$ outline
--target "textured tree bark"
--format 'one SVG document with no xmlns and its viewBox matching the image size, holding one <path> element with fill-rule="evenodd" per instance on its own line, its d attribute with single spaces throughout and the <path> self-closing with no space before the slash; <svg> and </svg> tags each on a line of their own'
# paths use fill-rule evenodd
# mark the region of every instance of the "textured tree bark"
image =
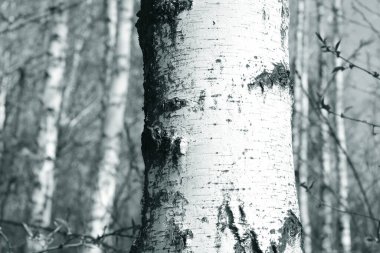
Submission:
<svg viewBox="0 0 380 253">
<path fill-rule="evenodd" d="M 116 189 L 117 177 L 117 171 L 120 161 L 119 155 L 121 146 L 121 137 L 124 127 L 124 120 L 128 87 L 129 81 L 132 26 L 133 28 L 132 19 L 134 11 L 134 1 L 128 0 L 121 0 L 118 5 L 116 1 L 109 1 L 109 8 L 117 8 L 113 10 L 109 10 L 109 16 L 114 15 L 114 11 L 118 11 L 116 50 L 115 56 L 116 64 L 116 69 L 108 89 L 102 126 L 101 150 L 100 151 L 101 159 L 99 163 L 98 182 L 94 195 L 94 205 L 92 209 L 92 221 L 90 225 L 93 236 L 102 235 L 107 227 L 111 226 L 112 220 L 112 208 Z M 101 248 L 92 248 L 90 252 L 101 252 Z M 110 28 L 110 36 L 114 35 Z"/>
<path fill-rule="evenodd" d="M 346 157 L 342 149 L 347 151 L 344 119 L 338 116 L 336 118 L 336 126 L 337 138 L 338 138 L 342 148 L 337 150 L 337 167 L 339 180 L 339 207 L 341 210 L 345 210 L 349 207 L 348 202 L 349 185 L 348 176 L 348 169 Z M 350 219 L 350 215 L 346 213 L 341 213 L 339 216 L 339 221 L 341 228 L 341 234 L 340 242 L 344 253 L 351 253 L 351 242 Z M 335 76 L 336 94 L 336 101 L 335 108 L 337 112 L 344 112 L 344 77 L 342 71 L 338 71 Z M 341 29 L 342 25 L 342 17 L 343 13 L 342 6 L 342 0 L 335 0 L 334 3 L 334 42 L 337 43 L 340 39 L 342 35 Z M 340 58 L 335 58 L 335 66 L 342 66 L 342 62 Z"/>
<path fill-rule="evenodd" d="M 54 188 L 54 173 L 58 134 L 58 124 L 62 100 L 62 92 L 64 73 L 65 69 L 67 33 L 67 11 L 63 11 L 61 8 L 62 5 L 58 5 L 53 11 L 52 30 L 50 37 L 49 50 L 49 64 L 46 73 L 46 82 L 43 96 L 41 100 L 42 106 L 42 112 L 39 124 L 39 131 L 37 141 L 41 161 L 33 169 L 36 178 L 35 185 L 32 196 L 31 223 L 42 226 L 49 226 L 51 221 L 52 203 L 52 199 Z M 35 238 L 32 240 L 28 240 L 28 252 L 33 252 L 46 248 L 44 238 Z"/>
<path fill-rule="evenodd" d="M 308 186 L 308 142 L 309 114 L 309 99 L 307 95 L 309 90 L 308 75 L 308 64 L 309 60 L 308 41 L 308 12 L 307 14 L 308 6 L 306 0 L 300 0 L 298 3 L 297 52 L 296 69 L 298 73 L 295 80 L 295 109 L 294 138 L 296 157 L 296 167 L 299 173 L 299 183 L 305 187 L 300 187 L 299 194 L 301 220 L 303 225 L 305 237 L 304 238 L 304 253 L 312 253 L 311 226 L 309 214 L 309 201 L 307 188 Z"/>
<path fill-rule="evenodd" d="M 184 0 L 180 1 L 143 0 L 137 24 L 141 47 L 144 55 L 145 89 L 145 125 L 142 137 L 142 149 L 146 167 L 143 206 L 142 232 L 130 252 L 256 252 L 301 252 L 301 227 L 295 187 L 291 138 L 292 87 L 289 81 L 288 58 L 288 23 L 289 13 L 287 1 Z"/>
<path fill-rule="evenodd" d="M 329 139 L 329 128 L 326 122 L 322 119 L 320 123 L 320 127 L 321 133 L 320 138 L 321 160 L 322 169 L 321 172 L 322 185 L 321 194 L 321 199 L 323 203 L 322 210 L 323 223 L 321 239 L 322 241 L 322 252 L 333 252 L 333 215 L 331 207 L 333 203 L 333 198 L 331 190 L 332 185 L 331 180 L 332 173 L 331 166 L 330 148 Z M 319 92 L 323 98 L 325 104 L 329 104 L 329 96 L 327 90 L 328 86 L 326 72 L 326 62 L 322 48 L 319 51 Z M 325 35 L 325 31 L 323 22 L 323 18 L 325 15 L 325 8 L 323 4 L 323 0 L 317 0 L 317 12 L 318 32 L 323 36 Z M 321 112 L 324 118 L 328 118 L 328 112 L 322 109 Z"/>
</svg>

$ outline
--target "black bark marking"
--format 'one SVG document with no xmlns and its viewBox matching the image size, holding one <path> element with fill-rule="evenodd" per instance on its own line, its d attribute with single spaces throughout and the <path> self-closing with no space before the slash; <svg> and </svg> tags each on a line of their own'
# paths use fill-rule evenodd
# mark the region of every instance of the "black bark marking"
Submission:
<svg viewBox="0 0 380 253">
<path fill-rule="evenodd" d="M 184 205 L 182 204 L 187 204 L 189 203 L 187 199 L 185 197 L 181 192 L 177 191 L 174 195 L 174 197 L 172 201 L 172 204 L 175 206 L 179 206 L 180 204 Z"/>
<path fill-rule="evenodd" d="M 202 217 L 201 222 L 204 223 L 208 223 L 208 218 L 206 217 Z"/>
<path fill-rule="evenodd" d="M 176 225 L 175 221 L 174 218 L 170 219 L 167 225 L 166 237 L 169 239 L 171 247 L 172 246 L 174 246 L 176 251 L 180 252 L 187 247 L 187 240 L 188 238 L 192 239 L 193 238 L 193 234 L 191 230 L 189 229 L 181 230 L 177 224 Z"/>
<path fill-rule="evenodd" d="M 162 129 L 161 125 L 155 125 L 150 127 L 145 124 L 144 130 L 142 134 L 142 150 L 144 161 L 147 167 L 156 166 L 161 168 L 172 161 L 174 168 L 178 166 L 179 157 L 183 155 L 181 152 L 181 147 L 180 147 L 182 139 L 179 137 L 175 137 L 174 134 Z"/>
<path fill-rule="evenodd" d="M 244 211 L 244 209 L 242 205 L 239 205 L 240 218 L 241 222 L 245 223 L 247 222 L 246 219 L 246 215 Z"/>
<path fill-rule="evenodd" d="M 282 20 L 280 29 L 281 37 L 281 42 L 282 48 L 286 48 L 284 47 L 288 44 L 287 37 L 288 32 L 289 28 L 289 8 L 286 3 L 282 0 L 282 4 L 281 15 Z"/>
<path fill-rule="evenodd" d="M 299 240 L 302 242 L 303 232 L 302 225 L 298 218 L 292 211 L 293 210 L 288 210 L 288 215 L 286 218 L 282 228 L 281 229 L 281 237 L 278 244 L 277 249 L 277 253 L 281 253 L 285 252 L 287 245 L 294 246 L 295 242 Z"/>
<path fill-rule="evenodd" d="M 161 25 L 161 28 L 165 24 L 169 25 L 170 29 L 170 37 L 172 41 L 173 45 L 175 45 L 177 36 L 178 17 L 180 13 L 191 10 L 193 0 L 142 0 L 141 6 L 141 10 L 137 14 L 139 19 L 136 26 L 139 30 L 140 35 L 148 30 L 150 26 L 157 25 Z"/>
<path fill-rule="evenodd" d="M 278 253 L 276 245 L 273 243 L 272 243 L 271 247 L 272 253 Z"/>
<path fill-rule="evenodd" d="M 223 203 L 218 209 L 218 218 L 217 227 L 218 231 L 224 233 L 226 229 L 229 229 L 235 238 L 234 253 L 264 253 L 260 248 L 255 231 L 252 229 L 246 229 L 242 234 L 242 236 L 240 236 L 238 228 L 235 223 L 235 218 L 232 210 L 226 197 Z M 246 220 L 246 215 L 243 206 L 239 204 L 240 224 L 247 228 L 249 225 Z M 218 237 L 217 243 L 214 247 L 220 247 L 220 234 L 218 233 L 217 239 Z"/>
<path fill-rule="evenodd" d="M 201 111 L 204 111 L 205 101 L 206 95 L 206 91 L 204 90 L 202 90 L 199 97 L 198 102 L 199 107 Z"/>
<path fill-rule="evenodd" d="M 282 63 L 275 63 L 272 72 L 268 72 L 265 69 L 262 73 L 255 77 L 255 80 L 251 83 L 248 84 L 248 88 L 250 91 L 253 87 L 258 86 L 261 88 L 262 93 L 264 93 L 264 89 L 265 87 L 269 88 L 273 88 L 274 85 L 278 85 L 283 88 L 289 87 L 292 93 L 293 87 L 292 83 L 290 80 L 290 72 L 288 68 Z"/>
<path fill-rule="evenodd" d="M 167 191 L 168 190 L 162 189 L 159 192 L 153 195 L 150 201 L 151 208 L 155 209 L 156 208 L 161 206 L 169 201 L 169 195 Z"/>
<path fill-rule="evenodd" d="M 233 235 L 235 239 L 234 253 L 263 253 L 260 247 L 257 234 L 252 227 L 247 223 L 243 204 L 238 206 L 239 210 L 240 222 L 244 230 L 239 233 L 239 228 L 236 226 L 234 214 L 226 197 L 225 198 L 222 205 L 218 207 L 218 214 L 217 231 L 218 229 L 217 239 L 215 247 L 219 248 L 222 246 L 220 242 L 221 240 L 221 233 L 224 233 L 228 229 Z M 284 253 L 287 246 L 294 247 L 297 241 L 302 241 L 302 226 L 296 215 L 289 209 L 287 216 L 284 221 L 283 227 L 280 229 L 281 237 L 278 242 L 270 241 L 270 247 L 264 252 L 279 253 Z M 273 235 L 276 231 L 272 228 L 269 233 Z"/>
<path fill-rule="evenodd" d="M 156 108 L 162 113 L 168 113 L 177 111 L 186 106 L 188 105 L 187 100 L 178 98 L 179 97 L 175 97 L 171 99 L 164 100 L 160 108 Z"/>
</svg>

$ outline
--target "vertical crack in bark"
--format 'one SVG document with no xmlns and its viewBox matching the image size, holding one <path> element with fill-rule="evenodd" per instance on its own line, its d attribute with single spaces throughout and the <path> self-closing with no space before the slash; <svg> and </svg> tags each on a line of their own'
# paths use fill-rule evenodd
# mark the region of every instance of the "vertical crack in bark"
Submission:
<svg viewBox="0 0 380 253">
<path fill-rule="evenodd" d="M 204 111 L 205 103 L 206 95 L 206 91 L 204 90 L 203 89 L 200 93 L 197 104 L 198 104 L 200 110 L 203 111 Z"/>
<path fill-rule="evenodd" d="M 225 197 L 222 205 L 218 209 L 218 220 L 217 227 L 218 233 L 217 237 L 216 248 L 221 248 L 220 242 L 222 237 L 221 233 L 225 233 L 226 228 L 233 234 L 235 240 L 234 251 L 236 253 L 264 253 L 260 248 L 255 231 L 251 228 L 249 228 L 249 225 L 246 220 L 246 216 L 243 205 L 239 205 L 240 225 L 245 228 L 241 236 L 239 233 L 239 228 L 236 226 L 234 214 L 229 204 L 228 197 Z"/>
<path fill-rule="evenodd" d="M 235 240 L 234 249 L 233 247 L 234 253 L 263 253 L 260 247 L 255 230 L 249 225 L 246 219 L 246 214 L 244 210 L 244 207 L 241 203 L 238 207 L 239 223 L 244 231 L 239 231 L 239 229 L 235 222 L 235 216 L 229 202 L 229 197 L 225 196 L 222 205 L 218 206 L 217 239 L 215 247 L 218 248 L 224 247 L 221 244 L 223 234 L 225 234 L 227 230 L 231 232 Z M 270 241 L 270 247 L 264 252 L 279 253 L 284 253 L 286 249 L 297 247 L 297 242 L 302 242 L 302 226 L 297 216 L 290 210 L 289 210 L 282 227 L 278 232 L 281 234 L 278 241 Z M 272 228 L 269 233 L 273 235 L 277 232 Z"/>
</svg>

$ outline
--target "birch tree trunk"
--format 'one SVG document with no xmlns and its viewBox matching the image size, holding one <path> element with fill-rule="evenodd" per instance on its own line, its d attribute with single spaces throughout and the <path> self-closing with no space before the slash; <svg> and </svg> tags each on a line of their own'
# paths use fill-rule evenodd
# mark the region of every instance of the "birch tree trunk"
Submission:
<svg viewBox="0 0 380 253">
<path fill-rule="evenodd" d="M 291 138 L 292 88 L 289 81 L 288 58 L 288 22 L 289 14 L 287 1 L 249 0 L 189 0 L 177 1 L 143 0 L 137 26 L 144 59 L 145 81 L 145 125 L 142 137 L 142 149 L 146 167 L 143 206 L 142 232 L 130 252 L 229 252 L 276 252 L 301 253 L 301 227 L 295 187 Z"/>
<path fill-rule="evenodd" d="M 308 116 L 309 112 L 308 87 L 308 63 L 309 59 L 308 44 L 308 29 L 307 0 L 299 0 L 298 3 L 297 51 L 296 67 L 298 72 L 295 82 L 295 91 L 296 101 L 295 99 L 296 120 L 294 124 L 296 127 L 294 135 L 296 148 L 296 165 L 299 172 L 299 182 L 301 186 L 299 191 L 299 195 L 301 218 L 305 234 L 304 243 L 304 253 L 312 253 L 311 226 L 308 207 L 309 205 L 307 186 L 308 188 L 308 136 L 309 120 Z"/>
<path fill-rule="evenodd" d="M 341 149 L 337 148 L 337 167 L 339 180 L 339 208 L 345 211 L 348 207 L 348 196 L 349 190 L 348 173 L 348 169 L 346 157 L 342 150 L 347 150 L 344 119 L 338 116 L 336 118 L 336 125 L 337 137 L 341 145 Z M 346 213 L 341 213 L 339 216 L 339 221 L 341 228 L 341 235 L 340 242 L 344 253 L 351 253 L 351 242 L 350 219 L 350 215 Z M 335 108 L 337 112 L 344 112 L 344 77 L 342 71 L 338 71 L 335 76 L 336 94 L 336 101 Z M 343 13 L 342 8 L 342 0 L 335 0 L 334 3 L 334 42 L 337 43 L 340 39 L 342 35 L 341 29 L 342 25 L 342 17 Z M 339 58 L 335 58 L 335 66 L 342 66 L 342 60 Z"/>
<path fill-rule="evenodd" d="M 323 204 L 322 209 L 323 220 L 321 240 L 322 238 L 322 252 L 333 252 L 333 215 L 331 207 L 333 202 L 331 188 L 332 184 L 330 180 L 332 175 L 331 164 L 329 137 L 329 128 L 326 122 L 322 119 L 320 123 L 321 134 L 320 137 L 321 161 L 322 168 L 321 172 L 322 180 L 321 199 Z M 319 49 L 319 92 L 323 98 L 325 104 L 329 104 L 329 98 L 327 90 L 328 86 L 326 72 L 326 59 L 325 61 L 323 50 Z M 323 0 L 317 0 L 317 11 L 318 33 L 324 36 L 325 32 L 323 21 L 323 18 L 325 14 L 325 8 L 323 4 Z M 328 118 L 328 112 L 322 109 L 321 112 L 324 118 Z"/>
<path fill-rule="evenodd" d="M 50 40 L 48 52 L 49 54 L 49 63 L 46 72 L 46 80 L 43 97 L 41 98 L 42 108 L 42 113 L 39 124 L 39 131 L 37 139 L 41 161 L 35 165 L 33 169 L 36 179 L 36 186 L 32 193 L 31 223 L 46 227 L 50 225 L 52 208 L 52 199 L 54 188 L 54 172 L 58 134 L 58 124 L 60 111 L 62 100 L 62 90 L 65 67 L 65 53 L 67 38 L 67 11 L 61 10 L 62 3 L 53 10 L 52 32 L 50 36 Z M 47 246 L 44 238 L 36 238 L 28 241 L 28 252 L 32 252 L 44 249 Z"/>
<path fill-rule="evenodd" d="M 109 8 L 116 8 L 116 10 L 109 10 L 109 14 L 113 15 L 114 11 L 118 11 L 116 53 L 116 69 L 109 88 L 106 101 L 102 130 L 101 149 L 101 159 L 99 165 L 98 183 L 97 188 L 94 194 L 94 204 L 92 214 L 91 232 L 95 236 L 102 235 L 106 227 L 110 226 L 112 222 L 111 216 L 117 180 L 117 171 L 120 161 L 119 155 L 121 146 L 121 137 L 124 127 L 124 120 L 130 69 L 130 55 L 131 51 L 132 19 L 134 11 L 134 1 L 130 0 L 121 0 L 117 6 L 117 1 L 109 1 Z M 92 248 L 90 252 L 101 252 L 100 248 Z M 111 30 L 109 36 L 114 36 Z"/>
</svg>

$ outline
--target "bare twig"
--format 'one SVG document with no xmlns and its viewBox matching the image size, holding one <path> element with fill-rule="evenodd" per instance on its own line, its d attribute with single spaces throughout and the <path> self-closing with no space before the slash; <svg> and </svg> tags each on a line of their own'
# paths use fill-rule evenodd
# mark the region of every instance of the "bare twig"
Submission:
<svg viewBox="0 0 380 253">
<path fill-rule="evenodd" d="M 371 127 L 373 136 L 374 135 L 377 135 L 376 128 L 380 128 L 380 125 L 375 123 L 370 122 L 366 120 L 359 119 L 348 116 L 343 113 L 339 113 L 332 111 L 330 106 L 325 104 L 324 105 L 323 99 L 321 103 L 321 108 L 327 111 L 328 113 L 338 117 L 349 120 L 355 122 L 367 125 Z"/>
<path fill-rule="evenodd" d="M 337 72 L 338 71 L 343 71 L 349 68 L 349 69 L 353 69 L 355 68 L 360 70 L 370 75 L 374 78 L 378 80 L 380 80 L 380 73 L 376 71 L 367 70 L 367 69 L 363 67 L 356 64 L 349 59 L 342 56 L 340 50 L 339 52 L 340 40 L 335 46 L 331 46 L 327 44 L 327 40 L 323 38 L 320 34 L 316 33 L 316 34 L 318 38 L 322 43 L 323 44 L 321 48 L 326 52 L 330 53 L 341 59 L 346 63 L 349 65 L 347 66 L 336 66 L 333 71 L 333 73 Z"/>
<path fill-rule="evenodd" d="M 5 28 L 1 30 L 0 31 L 0 35 L 6 33 L 14 31 L 23 27 L 31 23 L 40 21 L 41 20 L 50 16 L 54 11 L 61 10 L 61 11 L 70 9 L 79 6 L 84 3 L 86 2 L 84 1 L 78 1 L 76 2 L 64 5 L 61 4 L 57 6 L 51 6 L 43 11 L 43 12 L 33 16 L 20 19 L 16 19 L 18 20 L 11 22 L 7 22 L 10 24 Z"/>
<path fill-rule="evenodd" d="M 113 237 L 134 238 L 134 235 L 129 234 L 128 232 L 133 231 L 133 232 L 140 229 L 140 226 L 135 224 L 132 226 L 118 229 L 107 233 L 103 233 L 102 235 L 95 237 L 86 234 L 76 233 L 72 233 L 68 234 L 67 231 L 62 231 L 56 228 L 49 227 L 45 227 L 32 224 L 27 224 L 20 222 L 0 219 L 0 223 L 22 228 L 28 227 L 29 228 L 38 229 L 43 231 L 50 232 L 50 235 L 59 234 L 69 238 L 64 242 L 60 244 L 34 253 L 41 253 L 53 251 L 61 249 L 74 248 L 85 246 L 89 246 L 97 245 L 106 248 L 114 250 L 116 249 L 109 245 L 104 241 L 108 238 Z"/>
<path fill-rule="evenodd" d="M 376 218 L 375 217 L 370 204 L 368 197 L 361 180 L 357 169 L 355 165 L 349 155 L 347 151 L 343 147 L 333 128 L 330 123 L 327 117 L 322 114 L 319 105 L 315 105 L 312 98 L 308 92 L 303 89 L 302 88 L 302 92 L 309 98 L 310 104 L 312 108 L 322 120 L 324 120 L 329 129 L 330 134 L 333 138 L 336 143 L 338 148 L 342 151 L 347 160 L 349 166 L 359 187 L 359 189 L 362 195 L 364 200 L 364 204 L 366 205 L 368 213 L 368 217 L 369 217 L 373 220 L 379 221 L 380 219 Z M 300 78 L 299 73 L 296 78 Z"/>
</svg>

